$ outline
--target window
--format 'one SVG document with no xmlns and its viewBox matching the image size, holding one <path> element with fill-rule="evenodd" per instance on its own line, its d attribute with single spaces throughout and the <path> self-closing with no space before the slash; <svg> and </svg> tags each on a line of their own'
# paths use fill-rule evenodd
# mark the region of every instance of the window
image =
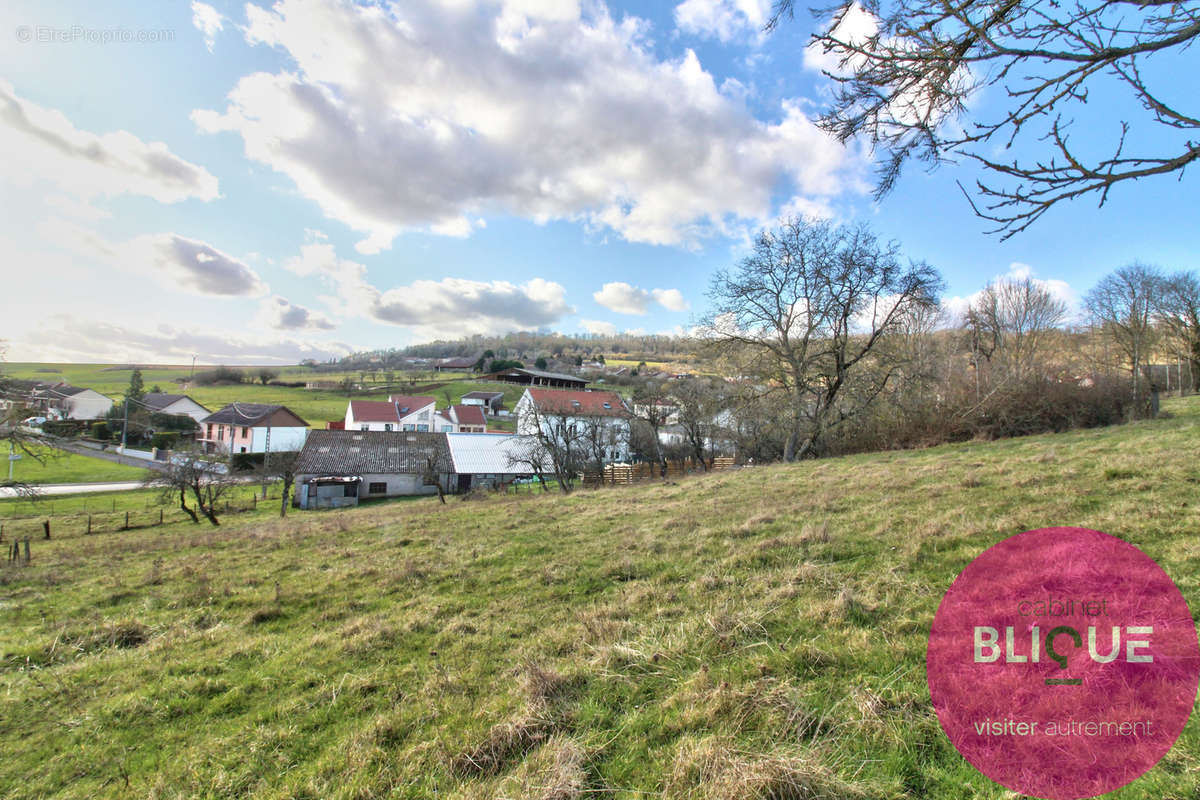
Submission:
<svg viewBox="0 0 1200 800">
<path fill-rule="evenodd" d="M 212 440 L 213 436 L 213 424 L 209 423 L 207 425 L 207 438 Z"/>
<path fill-rule="evenodd" d="M 453 426 L 449 425 L 442 425 L 440 431 L 441 432 L 453 432 Z"/>
<path fill-rule="evenodd" d="M 402 427 L 403 431 L 415 431 L 416 429 L 415 425 L 411 424 L 404 424 Z"/>
<path fill-rule="evenodd" d="M 427 432 L 430 430 L 430 426 L 427 424 L 419 424 L 416 426 L 416 430 L 422 432 Z"/>
<path fill-rule="evenodd" d="M 369 431 L 369 424 L 365 423 L 361 424 L 359 429 L 362 431 Z"/>
<path fill-rule="evenodd" d="M 218 435 L 217 437 L 219 441 L 223 441 L 224 439 L 225 426 L 221 425 L 218 429 Z"/>
<path fill-rule="evenodd" d="M 385 423 L 384 428 L 384 430 L 389 432 L 393 430 L 393 424 L 391 423 Z"/>
<path fill-rule="evenodd" d="M 245 453 L 247 449 L 245 446 L 240 447 L 240 453 Z"/>
<path fill-rule="evenodd" d="M 244 438 L 249 436 L 250 432 L 248 427 L 243 427 L 242 430 L 242 437 Z"/>
<path fill-rule="evenodd" d="M 368 490 L 368 494 L 387 494 L 387 482 L 370 482 Z"/>
</svg>

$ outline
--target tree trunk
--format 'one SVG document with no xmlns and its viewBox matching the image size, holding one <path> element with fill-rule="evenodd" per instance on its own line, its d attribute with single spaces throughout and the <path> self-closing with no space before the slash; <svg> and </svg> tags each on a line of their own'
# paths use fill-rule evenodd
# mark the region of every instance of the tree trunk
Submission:
<svg viewBox="0 0 1200 800">
<path fill-rule="evenodd" d="M 199 520 L 195 511 L 186 505 L 186 495 L 183 489 L 181 487 L 179 494 L 179 504 L 181 509 L 190 516 L 194 524 L 198 524 Z"/>
<path fill-rule="evenodd" d="M 285 475 L 283 479 L 282 495 L 280 511 L 280 518 L 286 517 L 286 516 L 290 491 L 292 487 L 293 479 Z"/>
</svg>

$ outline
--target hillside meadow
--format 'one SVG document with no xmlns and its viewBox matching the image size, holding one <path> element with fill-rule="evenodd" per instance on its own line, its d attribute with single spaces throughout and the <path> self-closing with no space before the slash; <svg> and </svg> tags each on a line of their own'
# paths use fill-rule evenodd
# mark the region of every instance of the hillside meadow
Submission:
<svg viewBox="0 0 1200 800">
<path fill-rule="evenodd" d="M 1121 427 L 745 469 L 669 482 L 557 495 L 409 501 L 336 512 L 232 516 L 219 528 L 191 524 L 35 542 L 31 566 L 0 569 L 0 795 L 9 798 L 614 798 L 641 799 L 1012 798 L 965 763 L 944 737 L 930 705 L 924 666 L 926 636 L 941 595 L 966 563 L 996 541 L 1031 528 L 1070 524 L 1111 532 L 1142 548 L 1168 571 L 1194 609 L 1200 609 L 1199 398 L 1167 401 L 1164 417 Z M 1200 795 L 1200 721 L 1194 719 L 1160 765 L 1112 798 L 1185 798 Z"/>
</svg>

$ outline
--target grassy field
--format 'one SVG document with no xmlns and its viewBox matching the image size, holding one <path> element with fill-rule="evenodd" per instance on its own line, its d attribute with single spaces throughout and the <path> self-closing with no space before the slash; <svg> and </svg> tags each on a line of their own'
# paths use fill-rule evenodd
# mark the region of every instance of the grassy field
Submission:
<svg viewBox="0 0 1200 800">
<path fill-rule="evenodd" d="M 38 484 L 122 481 L 137 481 L 144 477 L 145 469 L 119 464 L 102 459 L 79 455 L 51 448 L 34 448 L 43 459 L 41 462 L 27 454 L 13 464 L 13 477 L 15 481 Z M 7 477 L 7 464 L 0 458 L 0 467 Z"/>
<path fill-rule="evenodd" d="M 1193 455 L 1200 436 L 1200 397 L 1167 402 L 1168 417 L 1117 428 L 748 469 L 666 483 L 556 495 L 413 501 L 339 512 L 231 517 L 219 529 L 189 524 L 35 543 L 33 564 L 0 572 L 0 739 L 10 744 L 0 762 L 0 797 L 325 798 L 761 798 L 1013 798 L 970 768 L 948 743 L 930 706 L 923 662 L 929 626 L 943 591 L 973 557 L 1002 538 L 1037 526 L 1078 525 L 1108 531 L 1141 547 L 1171 574 L 1194 609 L 1200 609 L 1200 466 Z M 1194 718 L 1175 748 L 1153 771 L 1111 797 L 1184 799 L 1200 795 L 1200 720 Z"/>
</svg>

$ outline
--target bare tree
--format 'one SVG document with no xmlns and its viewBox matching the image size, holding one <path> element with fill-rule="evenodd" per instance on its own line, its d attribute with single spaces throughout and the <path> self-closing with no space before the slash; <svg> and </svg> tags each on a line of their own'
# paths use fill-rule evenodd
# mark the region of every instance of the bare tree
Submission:
<svg viewBox="0 0 1200 800">
<path fill-rule="evenodd" d="M 1132 371 L 1134 399 L 1139 395 L 1141 366 L 1151 350 L 1157 335 L 1154 325 L 1154 312 L 1161 304 L 1159 300 L 1163 280 L 1157 269 L 1136 262 L 1118 269 L 1101 280 L 1086 296 L 1086 307 L 1104 335 L 1114 343 Z"/>
<path fill-rule="evenodd" d="M 575 476 L 580 472 L 587 458 L 583 427 L 569 412 L 558 413 L 538 408 L 536 404 L 531 404 L 527 424 L 523 426 L 528 438 L 529 459 L 549 465 L 562 492 L 567 494 L 571 491 Z"/>
<path fill-rule="evenodd" d="M 985 357 L 989 361 L 999 361 L 1005 377 L 1020 380 L 1028 376 L 1044 347 L 1047 337 L 1067 316 L 1067 306 L 1046 288 L 1029 277 L 1019 279 L 1002 279 L 989 284 L 972 303 L 965 320 L 973 355 Z M 975 362 L 977 376 L 980 365 L 977 356 Z"/>
<path fill-rule="evenodd" d="M 673 394 L 678 404 L 678 422 L 687 445 L 689 454 L 706 472 L 709 468 L 715 445 L 720 435 L 717 418 L 723 408 L 722 397 L 714 383 L 701 377 L 677 381 Z"/>
<path fill-rule="evenodd" d="M 829 431 L 862 409 L 887 385 L 895 365 L 889 364 L 885 347 L 876 349 L 887 336 L 896 332 L 904 317 L 916 310 L 936 306 L 941 280 L 936 270 L 924 263 L 901 264 L 897 244 L 881 244 L 866 226 L 840 227 L 824 221 L 791 218 L 775 230 L 760 232 L 752 252 L 734 271 L 720 270 L 713 278 L 708 295 L 713 305 L 703 321 L 711 344 L 719 350 L 733 348 L 750 357 L 750 368 L 767 384 L 787 393 L 790 403 L 785 460 L 817 456 Z M 861 369 L 872 358 L 882 369 Z"/>
<path fill-rule="evenodd" d="M 1182 272 L 1168 276 L 1162 283 L 1155 315 L 1171 335 L 1182 357 L 1188 360 L 1192 391 L 1200 392 L 1200 279 L 1196 272 Z"/>
<path fill-rule="evenodd" d="M 296 467 L 299 457 L 299 451 L 278 451 L 270 454 L 270 460 L 259 467 L 264 488 L 264 499 L 267 482 L 271 480 L 277 480 L 281 482 L 281 496 L 280 517 L 286 517 L 289 498 L 295 481 L 296 473 Z"/>
<path fill-rule="evenodd" d="M 653 452 L 660 469 L 660 476 L 665 477 L 667 466 L 660 438 L 660 431 L 677 411 L 667 385 L 664 381 L 648 380 L 637 387 L 634 391 L 632 399 L 633 416 L 645 423 L 651 433 Z"/>
<path fill-rule="evenodd" d="M 1102 205 L 1116 183 L 1178 172 L 1200 159 L 1200 113 L 1180 104 L 1196 99 L 1184 81 L 1174 93 L 1169 86 L 1150 87 L 1144 67 L 1150 57 L 1182 52 L 1200 33 L 1200 7 L 1187 2 L 1100 0 L 1048 3 L 1025 0 L 946 2 L 939 0 L 845 0 L 822 14 L 832 14 L 832 24 L 814 36 L 811 46 L 836 59 L 837 67 L 825 72 L 838 85 L 832 109 L 819 120 L 822 128 L 844 141 L 863 135 L 880 154 L 877 197 L 891 191 L 905 162 L 912 159 L 935 165 L 961 154 L 995 175 L 999 183 L 976 182 L 981 204 L 971 203 L 979 216 L 994 223 L 1005 238 L 1025 229 L 1057 203 L 1092 194 Z M 1107 156 L 1093 156 L 1070 143 L 1071 114 L 1085 105 L 1093 89 L 1117 88 L 1143 110 L 1137 127 L 1157 126 L 1150 151 L 1140 155 L 1127 154 L 1128 119 L 1113 126 L 1114 139 Z M 967 102 L 987 86 L 999 88 L 1009 101 L 995 118 L 973 119 Z M 999 161 L 995 149 L 1027 140 L 1040 140 L 1030 161 Z M 777 0 L 768 30 L 795 12 L 795 0 Z"/>
<path fill-rule="evenodd" d="M 149 473 L 144 483 L 148 487 L 161 489 L 163 500 L 169 502 L 177 500 L 181 510 L 190 516 L 194 523 L 199 523 L 199 516 L 203 516 L 214 526 L 220 525 L 216 513 L 217 504 L 236 484 L 228 474 L 216 471 L 199 450 L 177 452 L 162 468 Z M 189 496 L 194 503 L 195 509 L 188 505 Z"/>
<path fill-rule="evenodd" d="M 536 477 L 543 490 L 547 489 L 544 475 L 549 469 L 550 458 L 538 437 L 532 436 L 524 436 L 514 440 L 514 445 L 508 449 L 506 456 L 507 467 L 517 471 L 528 472 Z"/>
</svg>

